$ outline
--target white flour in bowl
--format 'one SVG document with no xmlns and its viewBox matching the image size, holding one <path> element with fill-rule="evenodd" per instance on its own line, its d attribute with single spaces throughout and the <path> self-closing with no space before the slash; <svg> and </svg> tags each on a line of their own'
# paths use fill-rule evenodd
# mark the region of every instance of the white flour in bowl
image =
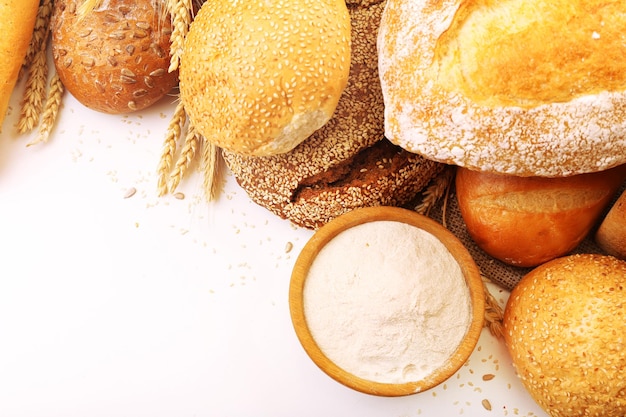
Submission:
<svg viewBox="0 0 626 417">
<path fill-rule="evenodd" d="M 472 314 L 469 291 L 459 264 L 444 245 L 433 235 L 417 227 L 394 221 L 375 221 L 353 227 L 340 233 L 325 245 L 314 260 L 304 284 L 304 312 L 310 332 L 323 353 L 339 367 L 360 378 L 383 383 L 402 383 L 422 380 L 443 365 L 455 351 L 469 328 Z"/>
</svg>

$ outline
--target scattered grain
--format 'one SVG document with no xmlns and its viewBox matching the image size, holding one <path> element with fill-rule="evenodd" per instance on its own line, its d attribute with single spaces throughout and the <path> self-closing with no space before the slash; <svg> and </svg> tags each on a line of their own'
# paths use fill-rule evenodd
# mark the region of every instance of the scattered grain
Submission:
<svg viewBox="0 0 626 417">
<path fill-rule="evenodd" d="M 492 407 L 490 401 L 487 399 L 483 399 L 481 403 L 484 408 L 489 411 L 493 410 L 492 409 Z"/>
<path fill-rule="evenodd" d="M 135 195 L 137 191 L 135 187 L 131 187 L 127 189 L 124 195 L 124 199 L 130 198 L 131 197 Z"/>
</svg>

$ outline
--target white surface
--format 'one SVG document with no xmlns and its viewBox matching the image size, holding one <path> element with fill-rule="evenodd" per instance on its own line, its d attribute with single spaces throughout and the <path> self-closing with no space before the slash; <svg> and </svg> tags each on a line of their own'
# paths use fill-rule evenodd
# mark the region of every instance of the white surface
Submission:
<svg viewBox="0 0 626 417">
<path fill-rule="evenodd" d="M 16 102 L 0 133 L 0 417 L 147 416 L 153 417 L 256 416 L 382 416 L 455 415 L 486 416 L 545 416 L 518 382 L 503 344 L 485 330 L 470 361 L 444 385 L 420 394 L 398 398 L 378 398 L 349 390 L 319 371 L 300 346 L 291 325 L 287 298 L 291 269 L 299 252 L 313 232 L 296 228 L 253 203 L 228 174 L 219 200 L 208 204 L 203 198 L 200 173 L 194 171 L 181 186 L 186 198 L 156 197 L 156 172 L 165 132 L 174 107 L 167 99 L 142 114 L 110 116 L 87 110 L 68 95 L 50 143 L 26 147 L 32 137 L 15 135 Z M 138 189 L 133 198 L 123 198 L 129 187 Z M 492 286 L 503 303 L 508 294 Z M 480 402 L 489 399 L 493 411 L 487 411 Z M 496 378 L 483 382 L 483 374 L 494 373 Z M 285 251 L 289 241 L 294 249 Z"/>
</svg>

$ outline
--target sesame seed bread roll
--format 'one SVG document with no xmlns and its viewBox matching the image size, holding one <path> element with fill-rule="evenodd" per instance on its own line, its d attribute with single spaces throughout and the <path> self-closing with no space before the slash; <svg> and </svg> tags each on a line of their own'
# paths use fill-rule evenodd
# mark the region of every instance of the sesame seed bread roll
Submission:
<svg viewBox="0 0 626 417">
<path fill-rule="evenodd" d="M 180 94 L 186 110 L 196 129 L 208 140 L 222 148 L 247 155 L 262 156 L 279 154 L 291 150 L 327 122 L 331 118 L 347 82 L 351 52 L 349 15 L 344 0 L 292 0 L 266 1 L 214 0 L 204 4 L 195 18 L 186 37 L 180 67 Z"/>
<path fill-rule="evenodd" d="M 291 151 L 283 154 L 263 157 L 246 156 L 236 152 L 223 151 L 224 159 L 240 185 L 256 203 L 299 226 L 315 229 L 341 214 L 358 207 L 386 205 L 403 205 L 410 201 L 443 169 L 443 165 L 397 147 L 384 138 L 383 125 L 383 100 L 378 77 L 376 53 L 376 31 L 385 2 L 362 2 L 358 4 L 353 1 L 348 5 L 351 19 L 352 53 L 350 72 L 347 85 L 340 99 L 334 116 L 329 122 Z"/>
<path fill-rule="evenodd" d="M 615 202 L 611 207 L 595 233 L 595 241 L 601 248 L 609 254 L 622 259 L 626 259 L 626 191 L 623 191 Z"/>
<path fill-rule="evenodd" d="M 40 0 L 0 0 L 0 28 L 2 35 L 0 39 L 0 82 L 0 131 L 7 112 L 11 96 L 17 82 L 19 74 L 28 50 L 33 33 Z"/>
<path fill-rule="evenodd" d="M 610 256 L 594 254 L 579 254 L 553 260 L 536 268 L 523 277 L 511 293 L 505 309 L 503 322 L 505 343 L 521 381 L 532 397 L 551 417 L 572 416 L 622 417 L 626 415 L 626 326 L 626 310 L 623 303 L 626 298 L 626 262 Z"/>
<path fill-rule="evenodd" d="M 390 140 L 404 148 L 432 159 L 476 170 L 522 176 L 565 176 L 603 170 L 626 162 L 626 44 L 622 38 L 626 21 L 626 3 L 622 0 L 578 0 L 460 1 L 390 0 L 382 17 L 379 35 L 379 65 L 386 107 L 386 133 Z"/>
</svg>

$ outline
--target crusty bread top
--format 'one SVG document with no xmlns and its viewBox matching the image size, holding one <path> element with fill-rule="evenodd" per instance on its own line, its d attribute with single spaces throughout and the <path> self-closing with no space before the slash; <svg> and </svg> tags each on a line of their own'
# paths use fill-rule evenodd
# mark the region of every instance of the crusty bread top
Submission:
<svg viewBox="0 0 626 417">
<path fill-rule="evenodd" d="M 626 416 L 626 331 L 624 325 L 626 318 L 624 303 L 626 292 L 626 263 L 610 256 L 591 254 L 578 254 L 557 259 L 537 267 L 525 276 L 513 290 L 505 310 L 504 319 L 504 337 L 514 363 L 524 385 L 536 401 L 553 416 Z"/>
<path fill-rule="evenodd" d="M 347 82 L 351 50 L 350 41 L 350 21 L 344 0 L 298 0 L 250 1 L 218 0 L 205 3 L 196 16 L 186 37 L 180 68 L 180 85 L 181 99 L 190 118 L 197 130 L 208 140 L 225 149 L 247 155 L 265 156 L 283 153 L 292 149 L 326 123 L 332 116 L 340 96 Z"/>
<path fill-rule="evenodd" d="M 2 2 L 0 6 L 0 27 L 3 35 L 0 39 L 0 81 L 0 130 L 4 120 L 12 93 L 15 86 L 32 38 L 39 4 L 39 0 L 11 0 Z"/>
<path fill-rule="evenodd" d="M 607 1 L 565 0 L 547 2 L 536 0 L 510 1 L 446 0 L 438 2 L 405 0 L 389 0 L 382 18 L 379 36 L 379 66 L 386 107 L 386 134 L 395 144 L 433 159 L 478 170 L 528 176 L 562 176 L 602 170 L 626 162 L 626 45 L 623 41 L 623 29 L 626 25 L 626 3 L 620 0 Z"/>
</svg>

